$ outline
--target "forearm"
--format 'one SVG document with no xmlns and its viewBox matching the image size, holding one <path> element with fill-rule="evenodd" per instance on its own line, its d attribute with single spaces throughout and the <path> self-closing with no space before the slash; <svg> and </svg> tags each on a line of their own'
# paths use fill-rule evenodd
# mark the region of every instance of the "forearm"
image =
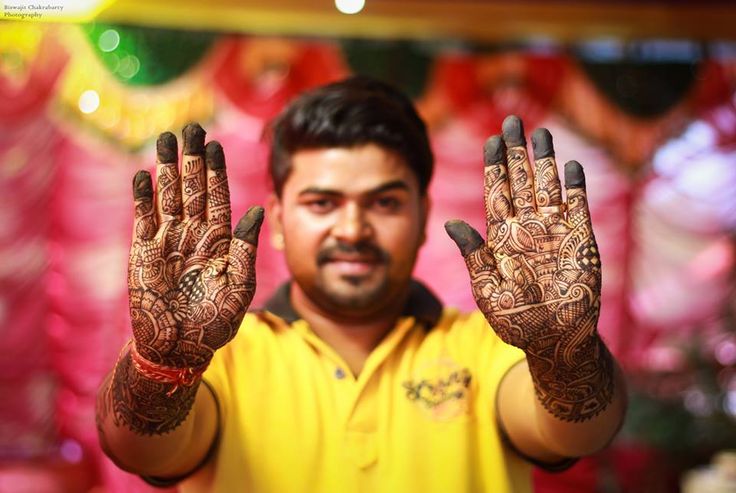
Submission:
<svg viewBox="0 0 736 493">
<path fill-rule="evenodd" d="M 140 374 L 132 363 L 130 355 L 126 350 L 99 390 L 96 412 L 97 426 L 101 445 L 106 454 L 120 467 L 136 474 L 173 477 L 191 471 L 206 454 L 216 432 L 217 416 L 214 399 L 206 386 L 196 383 L 190 387 L 181 386 L 168 396 L 174 384 L 160 383 L 149 379 Z"/>
<path fill-rule="evenodd" d="M 624 419 L 627 403 L 625 380 L 621 371 L 611 357 L 610 362 L 603 367 L 609 369 L 610 382 L 599 380 L 599 384 L 610 385 L 610 391 L 604 391 L 606 398 L 602 401 L 595 396 L 601 393 L 601 389 L 589 388 L 589 400 L 600 404 L 596 412 L 583 413 L 580 420 L 570 419 L 571 415 L 549 406 L 549 390 L 538 388 L 541 383 L 538 378 L 533 378 L 528 362 L 524 362 L 511 369 L 503 381 L 499 393 L 499 418 L 503 427 L 514 445 L 525 454 L 542 461 L 553 462 L 564 457 L 577 457 L 593 453 L 608 445 L 619 429 Z M 581 403 L 586 400 L 584 395 Z"/>
</svg>

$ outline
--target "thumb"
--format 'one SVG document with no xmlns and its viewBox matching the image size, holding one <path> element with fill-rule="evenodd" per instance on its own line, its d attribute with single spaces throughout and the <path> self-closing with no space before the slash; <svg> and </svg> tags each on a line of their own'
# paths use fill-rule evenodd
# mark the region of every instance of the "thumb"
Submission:
<svg viewBox="0 0 736 493">
<path fill-rule="evenodd" d="M 231 240 L 228 258 L 228 264 L 227 271 L 232 280 L 239 279 L 247 284 L 255 286 L 255 258 L 258 241 L 258 237 L 263 220 L 264 213 L 262 207 L 255 206 L 250 208 L 246 213 L 239 221 L 233 234 L 234 238 Z"/>
<path fill-rule="evenodd" d="M 478 232 L 472 227 L 465 222 L 460 220 L 450 220 L 445 223 L 445 230 L 458 247 L 463 257 L 467 257 L 471 253 L 484 244 L 484 241 Z"/>
<path fill-rule="evenodd" d="M 245 242 L 257 247 L 259 234 L 264 218 L 264 209 L 259 206 L 252 206 L 239 221 L 233 233 L 234 237 Z"/>
</svg>

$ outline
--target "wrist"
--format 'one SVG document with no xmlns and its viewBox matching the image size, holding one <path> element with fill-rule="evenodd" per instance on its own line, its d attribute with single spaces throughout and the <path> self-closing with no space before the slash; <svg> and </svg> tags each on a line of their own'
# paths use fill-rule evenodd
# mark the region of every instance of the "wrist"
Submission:
<svg viewBox="0 0 736 493">
<path fill-rule="evenodd" d="M 136 347 L 135 341 L 131 340 L 129 343 L 129 352 L 133 370 L 138 374 L 149 380 L 162 384 L 165 384 L 168 388 L 166 395 L 171 396 L 180 389 L 189 389 L 198 385 L 202 378 L 202 375 L 209 365 L 209 361 L 201 365 L 190 367 L 177 367 L 159 364 L 151 361 L 140 354 Z"/>
<path fill-rule="evenodd" d="M 557 343 L 546 351 L 527 351 L 527 359 L 536 394 L 545 409 L 557 417 L 566 421 L 584 421 L 597 415 L 609 405 L 613 398 L 614 390 L 614 366 L 613 358 L 599 335 L 594 334 L 588 340 L 580 342 L 573 347 L 565 347 Z"/>
</svg>

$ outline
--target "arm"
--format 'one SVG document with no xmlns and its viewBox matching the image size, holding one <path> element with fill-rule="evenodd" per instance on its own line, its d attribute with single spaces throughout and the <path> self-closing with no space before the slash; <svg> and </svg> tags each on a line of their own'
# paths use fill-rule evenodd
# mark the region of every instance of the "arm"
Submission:
<svg viewBox="0 0 736 493">
<path fill-rule="evenodd" d="M 479 233 L 461 220 L 446 223 L 448 233 L 458 246 L 469 270 L 474 298 L 492 327 L 502 340 L 526 352 L 526 363 L 515 367 L 504 377 L 498 394 L 497 419 L 515 447 L 524 455 L 545 462 L 592 453 L 606 445 L 616 433 L 623 419 L 626 405 L 625 388 L 621 374 L 597 331 L 600 304 L 601 272 L 600 259 L 591 224 L 582 166 L 574 160 L 565 165 L 566 202 L 562 202 L 562 193 L 550 133 L 544 129 L 537 130 L 532 137 L 535 161 L 534 172 L 528 158 L 522 122 L 512 115 L 503 122 L 503 136 L 490 137 L 484 148 L 487 239 L 483 240 Z"/>
<path fill-rule="evenodd" d="M 255 257 L 258 233 L 263 219 L 263 209 L 254 207 L 241 219 L 232 236 L 228 185 L 222 148 L 217 141 L 204 145 L 205 132 L 197 123 L 185 127 L 181 177 L 177 165 L 177 141 L 172 133 L 161 134 L 157 143 L 158 162 L 155 200 L 151 177 L 146 171 L 138 171 L 133 182 L 135 209 L 134 233 L 128 271 L 129 299 L 133 338 L 123 349 L 117 363 L 100 388 L 97 401 L 96 416 L 99 437 L 103 450 L 122 469 L 145 476 L 176 477 L 191 471 L 204 460 L 216 436 L 218 424 L 217 402 L 206 385 L 201 385 L 201 376 L 216 351 L 234 337 L 255 291 Z"/>
<path fill-rule="evenodd" d="M 212 394 L 205 385 L 195 384 L 171 398 L 166 395 L 173 385 L 150 381 L 139 375 L 132 366 L 128 349 L 105 380 L 98 395 L 97 418 L 98 433 L 102 449 L 121 469 L 144 476 L 165 477 L 177 477 L 193 471 L 202 461 L 215 439 L 218 425 L 216 403 Z M 150 430 L 153 424 L 158 425 L 167 421 L 171 430 L 162 433 Z M 159 409 L 155 416 L 145 411 L 150 408 Z"/>
<path fill-rule="evenodd" d="M 613 396 L 610 404 L 598 414 L 584 421 L 563 421 L 548 411 L 537 397 L 537 393 L 527 363 L 521 362 L 512 368 L 502 380 L 498 395 L 497 418 L 501 427 L 505 431 L 514 447 L 524 455 L 545 463 L 554 464 L 566 458 L 577 457 L 594 453 L 608 445 L 622 425 L 627 403 L 624 377 L 614 362 L 613 385 Z"/>
</svg>

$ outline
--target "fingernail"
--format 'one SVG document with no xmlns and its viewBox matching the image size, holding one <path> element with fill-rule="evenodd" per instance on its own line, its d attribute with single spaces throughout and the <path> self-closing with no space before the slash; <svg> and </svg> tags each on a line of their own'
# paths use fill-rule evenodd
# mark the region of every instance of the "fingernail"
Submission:
<svg viewBox="0 0 736 493">
<path fill-rule="evenodd" d="M 502 138 L 498 135 L 494 135 L 487 140 L 484 145 L 484 163 L 486 166 L 498 164 L 503 164 L 505 160 L 505 153 L 506 149 Z"/>
<path fill-rule="evenodd" d="M 156 142 L 157 158 L 158 162 L 163 164 L 176 163 L 178 155 L 178 145 L 177 140 L 174 134 L 170 132 L 165 132 L 160 134 Z"/>
<path fill-rule="evenodd" d="M 135 175 L 133 181 L 133 191 L 134 199 L 151 199 L 153 195 L 151 176 L 149 172 L 144 170 L 140 170 Z"/>
<path fill-rule="evenodd" d="M 546 128 L 538 128 L 533 133 L 531 138 L 533 150 L 534 158 L 536 160 L 549 157 L 554 157 L 554 152 L 552 136 Z"/>
<path fill-rule="evenodd" d="M 234 231 L 233 235 L 237 238 L 253 245 L 257 247 L 259 233 L 264 216 L 264 209 L 259 206 L 252 206 L 247 212 L 239 221 Z"/>
<path fill-rule="evenodd" d="M 514 115 L 510 115 L 504 119 L 502 126 L 503 137 L 508 148 L 520 146 L 525 146 L 525 139 L 523 125 L 521 119 Z"/>
<path fill-rule="evenodd" d="M 463 256 L 466 256 L 475 250 L 483 244 L 483 240 L 479 233 L 465 222 L 460 220 L 450 220 L 445 223 L 445 229 L 451 239 L 455 242 Z"/>
<path fill-rule="evenodd" d="M 220 143 L 216 141 L 211 141 L 206 145 L 205 150 L 205 159 L 207 167 L 212 170 L 217 170 L 225 168 L 225 159 L 223 149 Z"/>
<path fill-rule="evenodd" d="M 565 188 L 585 188 L 585 178 L 583 168 L 581 164 L 574 160 L 570 160 L 565 165 Z"/>
<path fill-rule="evenodd" d="M 184 148 L 183 153 L 189 155 L 195 155 L 202 154 L 204 150 L 204 145 L 206 133 L 204 129 L 197 123 L 190 123 L 184 127 L 183 132 Z"/>
</svg>

